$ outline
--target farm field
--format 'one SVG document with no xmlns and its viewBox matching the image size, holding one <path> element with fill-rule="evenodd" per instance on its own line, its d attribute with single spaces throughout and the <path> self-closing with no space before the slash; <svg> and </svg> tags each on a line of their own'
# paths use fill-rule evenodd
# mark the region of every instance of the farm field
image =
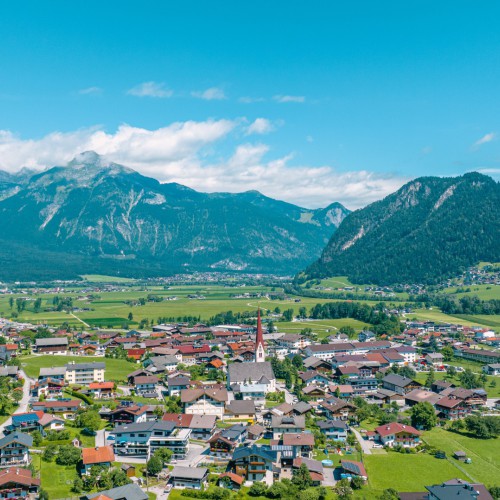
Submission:
<svg viewBox="0 0 500 500">
<path fill-rule="evenodd" d="M 466 296 L 476 296 L 483 300 L 500 299 L 500 286 L 496 285 L 472 285 L 470 286 L 464 286 L 447 288 L 442 292 L 448 294 L 458 298 Z M 458 291 L 466 289 L 471 291 L 465 292 Z"/>
<path fill-rule="evenodd" d="M 368 484 L 371 489 L 379 492 L 388 488 L 394 488 L 401 492 L 412 492 L 425 491 L 425 486 L 439 483 L 454 478 L 468 479 L 464 473 L 446 460 L 440 460 L 428 454 L 403 454 L 395 452 L 390 452 L 386 454 L 364 455 L 364 462 L 368 475 Z M 376 498 L 370 496 L 366 498 Z M 361 497 L 363 492 L 362 488 Z"/>
<path fill-rule="evenodd" d="M 422 309 L 416 309 L 407 315 L 408 319 L 426 320 L 433 321 L 440 323 L 450 323 L 461 324 L 465 326 L 492 326 L 485 323 L 485 322 L 498 321 L 498 315 L 471 315 L 464 317 L 454 316 L 443 313 L 438 308 L 433 308 L 432 310 Z"/>
<path fill-rule="evenodd" d="M 500 438 L 484 440 L 473 438 L 439 428 L 435 428 L 430 431 L 425 432 L 423 438 L 428 444 L 445 451 L 452 463 L 455 462 L 464 469 L 473 481 L 483 483 L 488 486 L 498 483 L 498 479 L 500 476 Z M 464 451 L 472 460 L 472 464 L 464 464 L 453 459 L 452 456 L 454 451 Z"/>
<path fill-rule="evenodd" d="M 63 366 L 72 361 L 77 363 L 100 362 L 105 362 L 106 366 L 106 380 L 119 381 L 125 381 L 127 374 L 137 369 L 137 365 L 125 360 L 100 357 L 80 356 L 56 356 L 44 355 L 40 356 L 30 355 L 20 357 L 22 368 L 29 377 L 34 378 L 38 377 L 40 368 L 45 368 Z"/>
<path fill-rule="evenodd" d="M 341 318 L 343 319 L 308 321 L 282 322 L 277 322 L 274 324 L 279 332 L 292 333 L 300 333 L 300 331 L 306 328 L 311 328 L 313 332 L 318 334 L 319 339 L 335 334 L 339 329 L 345 326 L 351 326 L 357 331 L 370 328 L 370 325 L 354 319 L 348 318 Z"/>
</svg>

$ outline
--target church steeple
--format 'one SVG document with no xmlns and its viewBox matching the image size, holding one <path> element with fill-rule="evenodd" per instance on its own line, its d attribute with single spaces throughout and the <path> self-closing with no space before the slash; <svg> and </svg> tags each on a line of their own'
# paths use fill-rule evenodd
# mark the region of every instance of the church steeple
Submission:
<svg viewBox="0 0 500 500">
<path fill-rule="evenodd" d="M 265 352 L 265 347 L 262 328 L 260 312 L 260 306 L 258 312 L 257 325 L 257 329 L 255 347 L 255 362 L 265 362 L 266 353 Z"/>
</svg>

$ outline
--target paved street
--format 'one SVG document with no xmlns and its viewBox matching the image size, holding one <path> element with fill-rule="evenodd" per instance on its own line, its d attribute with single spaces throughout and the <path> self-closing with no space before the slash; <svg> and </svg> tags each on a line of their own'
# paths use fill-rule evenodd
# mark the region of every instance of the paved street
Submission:
<svg viewBox="0 0 500 500">
<path fill-rule="evenodd" d="M 352 432 L 353 432 L 357 439 L 364 453 L 368 455 L 372 454 L 372 451 L 371 451 L 373 444 L 372 442 L 365 440 L 357 430 L 351 427 Z"/>
<path fill-rule="evenodd" d="M 23 397 L 19 405 L 14 414 L 18 414 L 27 412 L 28 410 L 30 395 L 30 386 L 33 380 L 28 378 L 25 373 L 21 369 L 20 376 L 24 379 L 23 392 Z M 12 423 L 12 418 L 9 417 L 3 424 L 0 424 L 0 432 L 3 437 L 4 434 L 4 428 Z"/>
</svg>

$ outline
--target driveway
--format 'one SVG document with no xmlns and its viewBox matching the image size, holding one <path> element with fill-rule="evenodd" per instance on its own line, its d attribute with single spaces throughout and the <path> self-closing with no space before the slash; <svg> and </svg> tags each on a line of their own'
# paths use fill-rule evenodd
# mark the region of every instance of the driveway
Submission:
<svg viewBox="0 0 500 500">
<path fill-rule="evenodd" d="M 33 380 L 27 377 L 23 370 L 19 370 L 20 377 L 24 379 L 23 392 L 23 397 L 20 402 L 18 407 L 14 413 L 17 414 L 26 413 L 28 410 L 30 395 L 30 387 Z M 12 418 L 10 417 L 2 424 L 0 424 L 0 433 L 4 436 L 4 428 L 12 423 Z"/>
<path fill-rule="evenodd" d="M 207 452 L 210 446 L 206 445 L 201 445 L 193 443 L 190 443 L 188 452 L 184 460 L 177 460 L 176 465 L 192 467 L 196 467 L 200 462 L 207 460 Z"/>
<path fill-rule="evenodd" d="M 323 471 L 324 480 L 322 484 L 324 486 L 334 486 L 336 485 L 336 481 L 334 477 L 334 470 L 336 469 L 329 467 L 325 467 L 324 466 Z"/>
<path fill-rule="evenodd" d="M 373 446 L 373 442 L 365 440 L 357 430 L 351 427 L 351 431 L 353 432 L 357 439 L 362 449 L 363 453 L 369 455 L 373 454 L 371 450 Z"/>
</svg>

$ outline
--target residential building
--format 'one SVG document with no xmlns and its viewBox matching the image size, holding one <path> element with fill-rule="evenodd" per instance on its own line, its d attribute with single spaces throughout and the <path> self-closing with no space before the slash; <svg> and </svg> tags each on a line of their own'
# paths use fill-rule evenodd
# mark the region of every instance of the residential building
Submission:
<svg viewBox="0 0 500 500">
<path fill-rule="evenodd" d="M 148 496 L 136 483 L 133 483 L 95 493 L 88 493 L 80 498 L 80 500 L 148 500 Z"/>
<path fill-rule="evenodd" d="M 225 405 L 228 400 L 228 393 L 226 389 L 221 387 L 216 388 L 201 388 L 185 389 L 181 391 L 181 401 L 184 406 L 184 412 L 187 414 L 213 415 L 222 419 L 224 415 Z"/>
<path fill-rule="evenodd" d="M 277 459 L 277 452 L 267 447 L 261 446 L 255 445 L 244 447 L 239 447 L 235 449 L 232 458 L 234 465 L 236 474 L 243 476 L 248 481 L 262 481 L 266 479 L 266 475 L 270 474 L 272 478 L 273 467 Z"/>
<path fill-rule="evenodd" d="M 35 345 L 33 350 L 38 354 L 53 355 L 67 355 L 68 351 L 68 337 L 58 337 L 56 338 L 49 338 L 35 339 Z"/>
<path fill-rule="evenodd" d="M 423 385 L 410 378 L 391 373 L 391 374 L 385 376 L 382 381 L 383 388 L 393 391 L 399 394 L 405 394 L 415 389 L 419 388 Z"/>
<path fill-rule="evenodd" d="M 28 466 L 30 462 L 30 448 L 33 444 L 33 438 L 28 434 L 17 431 L 0 438 L 0 468 L 15 466 Z"/>
<path fill-rule="evenodd" d="M 349 427 L 345 421 L 339 420 L 329 420 L 325 421 L 321 421 L 317 422 L 319 428 L 321 433 L 325 435 L 327 439 L 331 439 L 337 441 L 341 441 L 343 442 L 347 440 L 348 432 Z"/>
<path fill-rule="evenodd" d="M 284 434 L 291 433 L 301 433 L 305 431 L 305 416 L 273 416 L 271 422 L 271 428 L 273 435 L 273 439 L 280 439 Z"/>
<path fill-rule="evenodd" d="M 6 469 L 0 470 L 0 499 L 15 499 L 31 497 L 37 495 L 40 487 L 40 479 L 34 478 L 31 470 L 15 467 L 10 467 Z"/>
<path fill-rule="evenodd" d="M 228 366 L 227 384 L 228 388 L 233 388 L 233 385 L 249 387 L 253 385 L 259 385 L 264 387 L 265 394 L 276 391 L 276 379 L 270 362 L 263 361 L 258 363 L 254 362 L 242 363 L 233 363 Z"/>
<path fill-rule="evenodd" d="M 183 488 L 200 490 L 208 486 L 208 469 L 204 467 L 197 467 L 175 466 L 169 476 L 169 482 L 176 488 L 185 489 Z"/>
<path fill-rule="evenodd" d="M 93 382 L 105 382 L 105 363 L 101 362 L 85 363 L 79 364 L 72 362 L 66 365 L 65 379 L 67 383 L 72 385 L 75 384 L 88 385 Z"/>
<path fill-rule="evenodd" d="M 386 424 L 380 426 L 375 429 L 376 438 L 385 446 L 393 447 L 397 445 L 405 447 L 414 447 L 420 444 L 420 432 L 412 426 L 402 424 L 396 422 L 392 423 Z"/>
<path fill-rule="evenodd" d="M 162 420 L 174 422 L 178 428 L 191 429 L 191 438 L 205 441 L 210 439 L 214 433 L 216 428 L 216 423 L 217 417 L 213 415 L 176 414 L 170 413 L 163 414 Z"/>
<path fill-rule="evenodd" d="M 84 475 L 89 474 L 92 467 L 94 466 L 98 466 L 106 468 L 110 468 L 115 460 L 115 457 L 112 446 L 101 446 L 103 447 L 87 448 L 82 448 L 82 463 L 81 474 Z"/>
</svg>

